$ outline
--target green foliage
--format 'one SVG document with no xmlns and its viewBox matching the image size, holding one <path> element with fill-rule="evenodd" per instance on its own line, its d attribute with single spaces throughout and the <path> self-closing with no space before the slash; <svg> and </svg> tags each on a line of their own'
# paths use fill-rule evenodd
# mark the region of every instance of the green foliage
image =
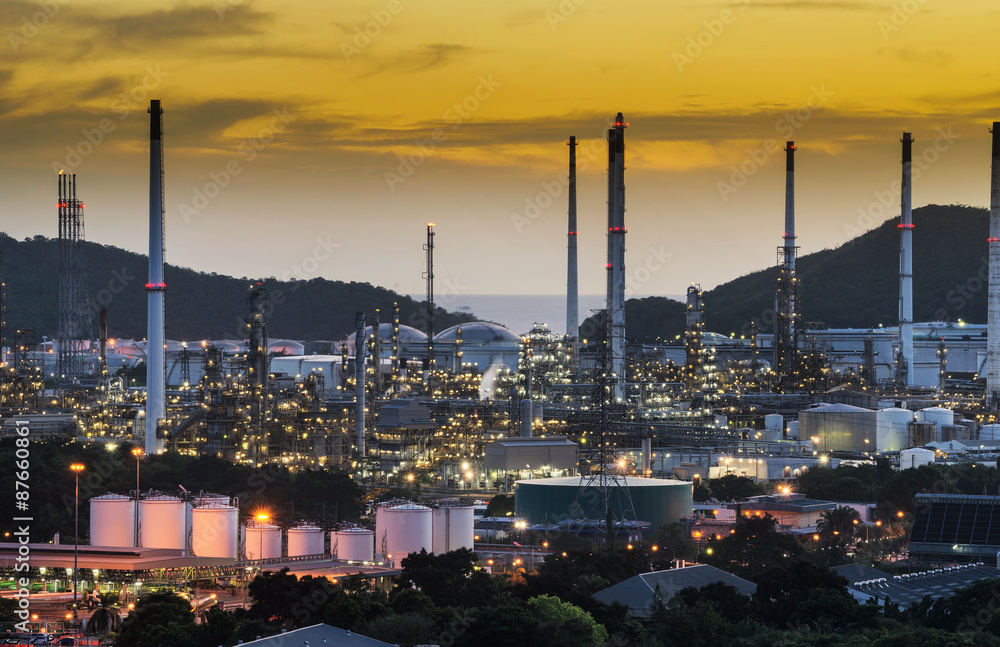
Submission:
<svg viewBox="0 0 1000 647">
<path fill-rule="evenodd" d="M 751 497 L 766 494 L 765 489 L 749 477 L 732 474 L 728 474 L 709 481 L 708 485 L 714 498 L 721 502 L 744 501 Z"/>
<path fill-rule="evenodd" d="M 825 547 L 844 547 L 853 542 L 858 526 L 861 522 L 861 517 L 856 509 L 845 506 L 839 506 L 823 512 L 817 526 L 817 531 Z"/>
<path fill-rule="evenodd" d="M 678 522 L 673 522 L 660 527 L 653 541 L 658 548 L 653 559 L 654 570 L 660 570 L 670 567 L 670 563 L 675 559 L 691 561 L 695 560 L 698 552 L 698 548 L 685 525 Z"/>
<path fill-rule="evenodd" d="M 549 595 L 542 595 L 529 599 L 528 604 L 540 618 L 538 644 L 551 645 L 555 647 L 600 647 L 607 641 L 608 633 L 605 627 L 596 623 L 591 615 L 579 607 Z"/>
<path fill-rule="evenodd" d="M 17 599 L 10 597 L 0 597 L 0 623 L 14 623 L 18 621 L 18 618 L 14 612 L 18 607 L 18 603 Z"/>
<path fill-rule="evenodd" d="M 397 581 L 397 592 L 410 588 L 414 588 L 426 595 L 435 606 L 463 607 L 467 601 L 463 595 L 473 571 L 476 559 L 474 554 L 468 549 L 464 548 L 439 555 L 429 554 L 423 549 L 418 553 L 412 553 L 401 561 L 402 572 Z"/>
<path fill-rule="evenodd" d="M 502 517 L 514 514 L 514 495 L 497 494 L 492 497 L 487 505 L 487 509 L 484 513 L 484 517 Z"/>
<path fill-rule="evenodd" d="M 832 328 L 866 328 L 898 319 L 898 259 L 882 251 L 898 246 L 898 231 L 895 218 L 890 218 L 869 232 L 853 231 L 858 236 L 838 247 L 800 256 L 797 261 L 796 276 L 809 298 L 801 301 L 802 320 L 824 322 Z M 970 298 L 955 295 L 956 286 L 965 286 L 969 278 L 980 275 L 985 264 L 988 213 L 986 209 L 955 205 L 929 205 L 913 210 L 913 221 L 920 235 L 914 237 L 914 255 L 922 260 L 914 269 L 914 316 L 916 321 L 986 321 L 986 289 L 972 293 Z M 773 309 L 777 270 L 772 266 L 727 282 L 704 293 L 705 329 L 725 334 L 750 335 L 753 321 L 762 326 L 762 332 L 771 332 L 763 315 Z M 626 337 L 637 340 L 671 339 L 685 331 L 684 304 L 661 297 L 651 297 L 642 300 L 630 299 L 625 303 Z M 953 250 L 970 250 L 957 256 Z M 580 330 L 588 330 L 587 321 Z"/>
<path fill-rule="evenodd" d="M 354 331 L 355 311 L 392 313 L 393 303 L 399 303 L 401 323 L 424 330 L 426 326 L 426 306 L 413 299 L 367 283 L 332 281 L 320 278 L 303 281 L 268 278 L 261 279 L 268 292 L 268 333 L 275 338 L 306 339 L 342 338 Z M 170 287 L 168 302 L 172 316 L 165 321 L 167 338 L 183 340 L 243 338 L 242 321 L 245 314 L 248 289 L 254 278 L 237 278 L 165 265 L 165 281 Z M 20 242 L 0 233 L 6 279 L 8 322 L 9 329 L 34 328 L 39 340 L 42 335 L 54 336 L 58 328 L 58 241 L 40 236 Z M 146 335 L 146 294 L 144 289 L 147 264 L 145 256 L 110 246 L 84 242 L 81 253 L 88 268 L 88 289 L 95 318 L 101 304 L 109 307 L 110 336 L 141 339 Z M 451 313 L 436 307 L 435 322 L 438 330 L 476 318 L 469 313 Z"/>
<path fill-rule="evenodd" d="M 164 591 L 151 594 L 140 599 L 124 621 L 115 642 L 118 647 L 175 647 L 192 640 L 195 633 L 194 617 L 189 602 L 170 591 Z"/>
</svg>

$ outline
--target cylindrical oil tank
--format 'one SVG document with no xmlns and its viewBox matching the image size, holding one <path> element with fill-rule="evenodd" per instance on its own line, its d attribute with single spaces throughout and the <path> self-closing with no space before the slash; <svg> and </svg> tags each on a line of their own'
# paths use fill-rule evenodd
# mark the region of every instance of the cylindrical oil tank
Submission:
<svg viewBox="0 0 1000 647">
<path fill-rule="evenodd" d="M 764 415 L 765 429 L 772 430 L 783 431 L 784 424 L 783 421 L 783 416 L 780 414 L 769 414 L 765 416 Z"/>
<path fill-rule="evenodd" d="M 429 552 L 433 551 L 432 534 L 432 511 L 428 507 L 412 503 L 399 505 L 386 509 L 384 516 L 385 520 L 386 556 L 395 565 L 399 565 L 408 554 L 425 550 Z"/>
<path fill-rule="evenodd" d="M 331 544 L 331 551 L 336 553 L 336 559 L 343 561 L 355 561 L 359 562 L 374 561 L 375 553 L 375 532 L 364 528 L 347 528 L 332 533 L 330 538 Z"/>
<path fill-rule="evenodd" d="M 961 425 L 948 425 L 941 427 L 941 440 L 947 442 L 952 440 L 963 441 L 970 440 L 970 430 L 967 426 Z"/>
<path fill-rule="evenodd" d="M 918 467 L 921 465 L 934 463 L 935 457 L 935 452 L 921 448 L 912 448 L 900 451 L 900 469 L 905 469 Z"/>
<path fill-rule="evenodd" d="M 1000 441 L 1000 424 L 986 424 L 981 427 L 979 431 L 979 440 L 986 441 Z"/>
<path fill-rule="evenodd" d="M 799 440 L 799 424 L 798 420 L 793 420 L 788 422 L 788 440 Z"/>
<path fill-rule="evenodd" d="M 190 513 L 190 504 L 176 497 L 168 496 L 153 496 L 140 501 L 139 505 L 140 521 L 140 545 L 145 548 L 183 549 L 187 549 L 188 524 Z"/>
<path fill-rule="evenodd" d="M 265 523 L 252 523 L 244 526 L 244 552 L 247 560 L 272 559 L 281 558 L 281 533 L 280 528 L 274 525 Z"/>
<path fill-rule="evenodd" d="M 945 426 L 954 424 L 954 410 L 938 407 L 930 407 L 920 410 L 922 418 L 921 422 L 929 423 L 931 422 L 936 423 L 939 429 Z"/>
<path fill-rule="evenodd" d="M 919 422 L 909 423 L 910 447 L 922 447 L 932 442 L 937 441 L 937 427 L 935 423 Z"/>
<path fill-rule="evenodd" d="M 237 508 L 228 505 L 206 504 L 192 510 L 192 553 L 199 557 L 225 558 L 234 560 L 238 558 L 238 541 L 239 529 Z"/>
<path fill-rule="evenodd" d="M 229 496 L 220 494 L 201 492 L 196 497 L 195 495 L 193 502 L 195 507 L 214 505 L 230 506 L 231 502 Z"/>
<path fill-rule="evenodd" d="M 297 557 L 311 555 L 320 555 L 324 553 L 324 539 L 322 530 L 318 527 L 310 524 L 305 524 L 288 529 L 287 534 L 287 553 L 288 557 Z"/>
<path fill-rule="evenodd" d="M 108 494 L 90 499 L 90 543 L 94 546 L 123 547 L 135 547 L 135 499 L 126 496 L 113 494 Z"/>
<path fill-rule="evenodd" d="M 432 528 L 433 552 L 439 555 L 462 548 L 474 549 L 474 508 L 470 506 L 441 506 L 433 509 L 432 518 Z"/>
</svg>

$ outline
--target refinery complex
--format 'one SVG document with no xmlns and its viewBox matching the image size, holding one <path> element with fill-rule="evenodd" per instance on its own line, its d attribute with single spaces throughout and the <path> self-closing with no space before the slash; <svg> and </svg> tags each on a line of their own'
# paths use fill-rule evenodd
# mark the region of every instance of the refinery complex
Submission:
<svg viewBox="0 0 1000 647">
<path fill-rule="evenodd" d="M 738 338 L 705 330 L 705 312 L 712 307 L 696 284 L 686 291 L 686 334 L 673 343 L 638 344 L 626 336 L 626 128 L 621 112 L 608 130 L 607 259 L 580 258 L 577 248 L 576 137 L 568 137 L 566 320 L 515 331 L 487 321 L 435 329 L 434 256 L 435 224 L 413 232 L 426 251 L 426 317 L 420 329 L 400 323 L 399 309 L 357 313 L 354 333 L 335 341 L 275 339 L 268 334 L 268 290 L 260 283 L 248 285 L 242 339 L 166 340 L 165 323 L 172 315 L 162 262 L 169 233 L 164 216 L 164 113 L 157 99 L 150 104 L 148 330 L 145 340 L 110 339 L 115 314 L 103 307 L 92 322 L 83 255 L 84 207 L 72 172 L 58 175 L 60 278 L 58 336 L 39 341 L 32 330 L 8 331 L 0 394 L 5 436 L 28 424 L 35 439 L 62 438 L 111 447 L 129 443 L 147 454 L 174 451 L 255 466 L 280 465 L 293 470 L 339 468 L 370 491 L 371 524 L 329 527 L 315 521 L 287 527 L 243 509 L 232 496 L 142 489 L 107 493 L 90 500 L 90 539 L 81 568 L 131 570 L 215 569 L 220 576 L 235 576 L 245 564 L 309 564 L 311 569 L 363 569 L 374 578 L 394 575 L 402 557 L 421 548 L 437 554 L 464 547 L 488 554 L 487 544 L 518 529 L 640 539 L 695 512 L 692 492 L 697 483 L 731 474 L 788 485 L 815 466 L 886 458 L 899 469 L 942 460 L 997 460 L 1000 444 L 1000 129 L 993 134 L 987 323 L 914 322 L 911 193 L 912 135 L 902 133 L 898 320 L 894 326 L 836 330 L 802 320 L 800 310 L 810 291 L 796 277 L 795 142 L 786 142 L 785 218 L 775 220 L 778 271 L 773 332 Z M 578 320 L 578 266 L 606 263 L 606 306 L 583 324 Z M 514 493 L 516 509 L 512 519 L 483 520 L 473 500 Z M 381 500 L 380 494 L 418 479 L 427 485 L 425 501 Z M 37 537 L 37 552 L 60 566 L 69 559 L 66 547 Z M 145 385 L 136 386 L 118 372 L 142 362 L 146 369 Z"/>
</svg>

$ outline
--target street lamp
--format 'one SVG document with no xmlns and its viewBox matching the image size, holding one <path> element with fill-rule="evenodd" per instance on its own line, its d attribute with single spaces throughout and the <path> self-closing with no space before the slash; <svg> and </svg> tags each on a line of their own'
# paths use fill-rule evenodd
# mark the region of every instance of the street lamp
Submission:
<svg viewBox="0 0 1000 647">
<path fill-rule="evenodd" d="M 74 463 L 69 466 L 75 477 L 75 530 L 74 543 L 73 594 L 73 622 L 75 626 L 78 619 L 78 603 L 77 599 L 78 593 L 78 557 L 79 535 L 79 473 L 84 470 L 84 465 L 79 463 Z"/>
<path fill-rule="evenodd" d="M 258 523 L 259 545 L 258 560 L 260 561 L 263 559 L 262 554 L 263 532 L 263 523 L 269 519 L 269 515 L 266 513 L 259 513 L 255 516 Z"/>
<path fill-rule="evenodd" d="M 132 455 L 136 458 L 136 500 L 134 514 L 134 541 L 134 546 L 139 548 L 139 503 L 140 499 L 139 476 L 139 462 L 144 450 L 139 447 L 134 447 L 131 451 Z"/>
</svg>

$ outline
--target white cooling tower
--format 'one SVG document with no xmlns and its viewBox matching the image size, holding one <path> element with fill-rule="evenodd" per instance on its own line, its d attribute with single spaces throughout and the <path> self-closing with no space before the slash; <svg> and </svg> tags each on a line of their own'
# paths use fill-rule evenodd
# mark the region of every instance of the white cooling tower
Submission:
<svg viewBox="0 0 1000 647">
<path fill-rule="evenodd" d="M 324 553 L 324 538 L 322 530 L 314 525 L 305 524 L 291 528 L 287 532 L 287 553 L 288 557 L 296 557 L 312 555 L 320 555 Z"/>
<path fill-rule="evenodd" d="M 145 548 L 160 548 L 186 550 L 188 534 L 188 523 L 190 515 L 190 504 L 176 497 L 163 496 L 141 500 L 139 505 L 140 523 L 140 545 Z"/>
<path fill-rule="evenodd" d="M 209 504 L 192 509 L 192 553 L 199 557 L 225 558 L 234 560 L 238 558 L 238 537 L 239 529 L 237 508 L 226 505 Z"/>
<path fill-rule="evenodd" d="M 355 561 L 359 562 L 374 561 L 375 545 L 375 532 L 364 528 L 349 528 L 331 533 L 331 551 L 335 552 L 337 561 Z"/>
<path fill-rule="evenodd" d="M 90 543 L 94 546 L 121 547 L 134 547 L 135 519 L 135 499 L 126 496 L 114 494 L 108 494 L 90 499 Z"/>
</svg>

